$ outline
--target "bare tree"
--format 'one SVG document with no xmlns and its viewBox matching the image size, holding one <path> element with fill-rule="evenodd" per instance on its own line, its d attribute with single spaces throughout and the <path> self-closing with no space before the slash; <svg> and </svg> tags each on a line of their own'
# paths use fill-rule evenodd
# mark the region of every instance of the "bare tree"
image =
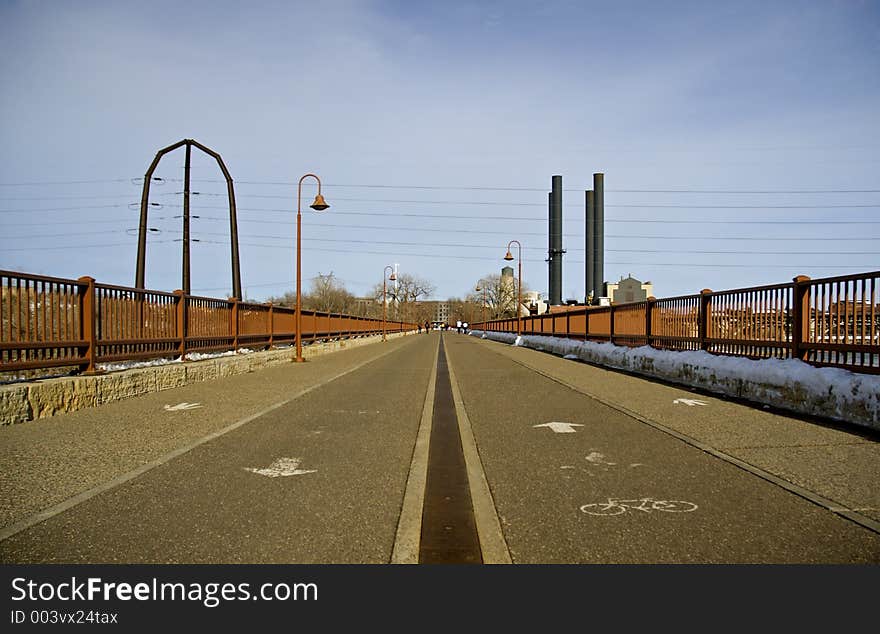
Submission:
<svg viewBox="0 0 880 634">
<path fill-rule="evenodd" d="M 396 282 L 387 284 L 388 315 L 390 319 L 422 323 L 432 318 L 432 311 L 419 302 L 433 294 L 436 288 L 432 283 L 425 279 L 408 273 L 402 273 L 397 276 Z M 381 307 L 383 287 L 380 283 L 373 287 L 372 294 L 377 300 Z"/>
<path fill-rule="evenodd" d="M 343 283 L 336 278 L 332 272 L 326 275 L 320 273 L 313 278 L 310 291 L 303 299 L 303 308 L 322 312 L 339 313 L 349 313 L 353 312 L 355 301 L 354 297 L 345 287 Z"/>
<path fill-rule="evenodd" d="M 473 290 L 467 297 L 467 301 L 477 306 L 477 314 L 482 320 L 483 308 L 485 304 L 486 320 L 516 316 L 516 307 L 518 296 L 518 281 L 513 277 L 503 277 L 498 274 L 491 274 L 481 278 L 474 287 L 482 289 L 479 291 Z M 528 292 L 528 285 L 523 282 L 522 293 Z"/>
<path fill-rule="evenodd" d="M 319 272 L 317 276 L 312 278 L 310 290 L 302 295 L 302 305 L 304 309 L 322 312 L 353 314 L 356 310 L 356 298 L 347 290 L 342 282 L 336 278 L 332 272 L 326 275 Z M 290 291 L 279 297 L 270 297 L 269 301 L 279 305 L 288 306 L 295 306 L 296 300 L 296 292 Z"/>
<path fill-rule="evenodd" d="M 278 306 L 290 307 L 294 307 L 296 302 L 296 295 L 294 291 L 289 291 L 279 296 L 269 296 L 266 301 Z"/>
<path fill-rule="evenodd" d="M 450 298 L 447 302 L 450 309 L 451 320 L 456 321 L 460 320 L 472 324 L 481 321 L 483 316 L 482 301 L 482 293 L 471 293 L 465 299 L 455 298 Z M 487 310 L 487 319 L 489 314 Z"/>
</svg>

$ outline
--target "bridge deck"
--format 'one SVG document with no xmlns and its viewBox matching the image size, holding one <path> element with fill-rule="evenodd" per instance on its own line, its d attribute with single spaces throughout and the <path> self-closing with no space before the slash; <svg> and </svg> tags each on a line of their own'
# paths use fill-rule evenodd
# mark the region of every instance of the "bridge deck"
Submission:
<svg viewBox="0 0 880 634">
<path fill-rule="evenodd" d="M 438 367 L 447 364 L 453 404 L 449 411 L 459 424 L 466 475 L 484 562 L 579 563 L 880 562 L 880 443 L 870 434 L 796 418 L 528 350 L 449 333 L 434 332 L 332 354 L 310 361 L 178 388 L 0 430 L 0 524 L 0 562 L 385 563 L 412 533 L 409 517 L 420 518 L 432 465 L 419 457 L 430 449 L 422 440 L 432 421 Z M 418 535 L 438 528 L 418 526 Z"/>
</svg>

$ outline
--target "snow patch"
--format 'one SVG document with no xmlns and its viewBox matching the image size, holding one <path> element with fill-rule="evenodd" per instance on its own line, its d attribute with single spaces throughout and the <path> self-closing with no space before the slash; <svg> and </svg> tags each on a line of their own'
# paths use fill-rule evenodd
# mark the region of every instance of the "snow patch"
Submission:
<svg viewBox="0 0 880 634">
<path fill-rule="evenodd" d="M 755 360 L 739 357 L 714 355 L 704 351 L 676 351 L 660 350 L 647 346 L 632 348 L 607 343 L 585 342 L 562 338 L 532 335 L 519 336 L 509 333 L 474 331 L 474 335 L 491 340 L 553 353 L 561 356 L 663 379 L 802 413 L 813 414 L 880 429 L 880 376 L 857 373 L 837 368 L 819 368 L 795 359 L 769 359 Z"/>
<path fill-rule="evenodd" d="M 189 361 L 197 361 L 216 358 L 240 355 L 251 354 L 255 351 L 245 348 L 241 348 L 236 351 L 231 351 L 212 353 L 200 353 L 196 352 L 188 353 L 185 357 L 169 358 L 162 358 L 145 361 L 131 361 L 112 363 L 102 363 L 96 364 L 97 369 L 109 372 L 139 368 L 159 366 L 183 362 L 184 360 Z"/>
</svg>

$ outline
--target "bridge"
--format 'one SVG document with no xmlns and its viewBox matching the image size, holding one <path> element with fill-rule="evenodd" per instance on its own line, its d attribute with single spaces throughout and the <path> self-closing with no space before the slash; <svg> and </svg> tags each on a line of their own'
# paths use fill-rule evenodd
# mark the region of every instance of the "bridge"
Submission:
<svg viewBox="0 0 880 634">
<path fill-rule="evenodd" d="M 306 363 L 285 363 L 145 394 L 0 429 L 3 499 L 0 562 L 19 563 L 880 563 L 880 446 L 875 429 L 801 415 L 479 336 L 434 331 L 364 339 L 370 343 L 310 357 Z"/>
</svg>

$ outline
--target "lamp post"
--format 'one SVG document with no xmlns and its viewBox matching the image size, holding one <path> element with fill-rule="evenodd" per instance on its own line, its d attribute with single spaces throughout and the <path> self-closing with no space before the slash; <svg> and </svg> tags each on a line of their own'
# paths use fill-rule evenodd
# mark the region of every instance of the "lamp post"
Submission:
<svg viewBox="0 0 880 634">
<path fill-rule="evenodd" d="M 520 242 L 516 240 L 512 240 L 508 243 L 507 252 L 503 259 L 507 261 L 511 261 L 514 259 L 510 251 L 511 245 L 515 243 L 518 245 L 518 278 L 518 299 L 516 308 L 517 322 L 517 336 L 521 335 L 521 312 L 520 308 L 522 303 L 522 256 L 521 251 L 522 247 Z"/>
<path fill-rule="evenodd" d="M 396 281 L 396 279 L 393 266 L 387 265 L 383 271 L 383 340 L 384 343 L 386 340 L 386 320 L 387 298 L 386 272 L 391 268 L 391 275 L 387 279 L 391 281 Z"/>
<path fill-rule="evenodd" d="M 312 177 L 318 182 L 318 192 L 314 201 L 310 207 L 319 213 L 330 207 L 325 201 L 321 193 L 321 183 L 319 178 L 314 174 L 308 173 L 301 177 L 298 183 L 297 206 L 296 243 L 296 309 L 295 313 L 296 331 L 296 362 L 303 362 L 302 351 L 301 294 L 301 191 L 303 181 L 308 177 Z"/>
</svg>

